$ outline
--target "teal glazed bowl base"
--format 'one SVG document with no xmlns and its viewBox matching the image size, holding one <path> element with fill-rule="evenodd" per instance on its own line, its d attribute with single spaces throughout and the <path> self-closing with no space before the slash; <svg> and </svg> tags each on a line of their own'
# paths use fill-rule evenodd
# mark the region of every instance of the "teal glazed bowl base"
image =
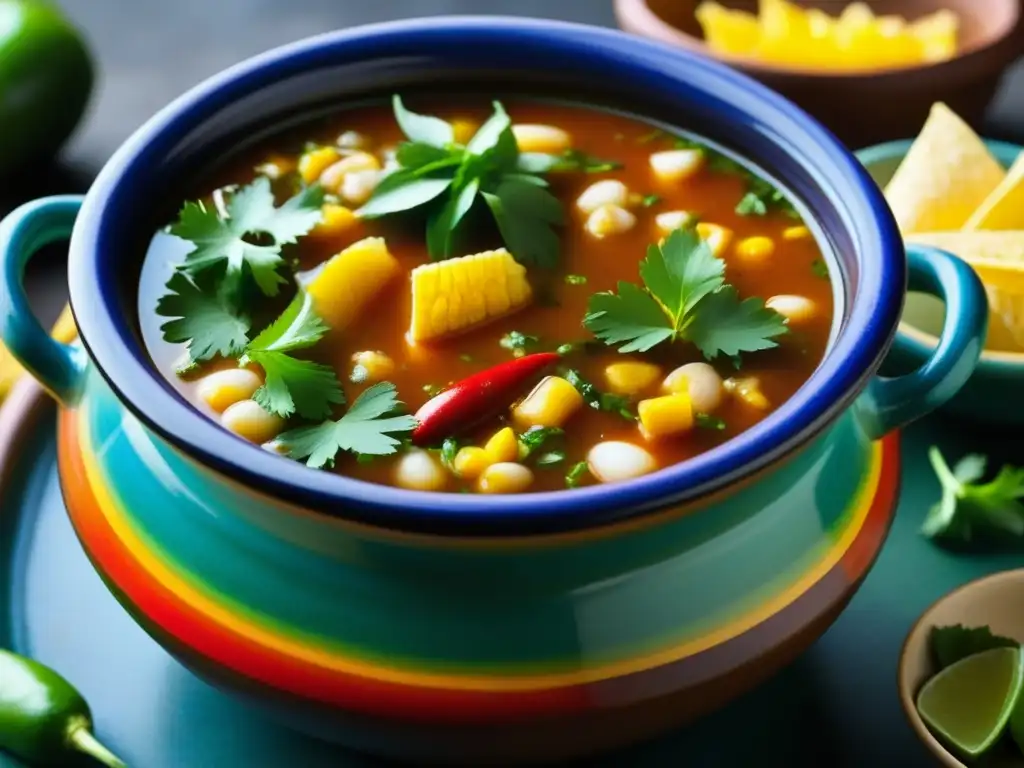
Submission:
<svg viewBox="0 0 1024 768">
<path fill-rule="evenodd" d="M 980 351 L 987 315 L 983 289 L 972 270 L 946 253 L 922 246 L 905 253 L 884 200 L 856 160 L 802 112 L 752 81 L 706 60 L 611 31 L 527 20 L 451 18 L 360 28 L 306 40 L 245 62 L 197 87 L 153 118 L 111 159 L 87 197 L 50 197 L 20 207 L 0 224 L 0 338 L 59 402 L 59 478 L 72 524 L 93 566 L 136 621 L 197 674 L 282 716 L 297 727 L 376 755 L 474 765 L 548 760 L 612 748 L 709 712 L 768 676 L 818 637 L 848 601 L 879 551 L 895 509 L 899 474 L 898 429 L 947 401 L 969 376 Z M 198 413 L 154 371 L 136 327 L 139 240 L 164 220 L 150 190 L 177 190 L 201 168 L 263 127 L 351 99 L 406 89 L 510 82 L 521 88 L 570 92 L 716 139 L 790 190 L 828 253 L 837 310 L 829 352 L 803 387 L 756 426 L 693 459 L 631 481 L 561 492 L 499 496 L 423 493 L 376 485 L 308 468 L 247 444 Z M 60 345 L 32 317 L 22 283 L 24 266 L 46 243 L 70 238 L 70 296 L 82 344 Z M 939 345 L 918 370 L 895 379 L 876 376 L 890 346 L 907 286 L 939 297 L 948 307 Z"/>
</svg>

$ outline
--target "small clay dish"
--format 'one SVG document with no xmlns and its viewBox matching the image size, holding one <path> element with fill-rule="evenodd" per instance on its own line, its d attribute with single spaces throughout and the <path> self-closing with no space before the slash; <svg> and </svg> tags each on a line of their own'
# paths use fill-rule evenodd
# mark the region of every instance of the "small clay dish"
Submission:
<svg viewBox="0 0 1024 768">
<path fill-rule="evenodd" d="M 918 620 L 907 637 L 899 658 L 898 682 L 900 701 L 911 726 L 923 743 L 942 765 L 952 768 L 970 768 L 932 735 L 917 712 L 915 701 L 918 691 L 936 672 L 929 639 L 932 627 L 961 624 L 966 627 L 988 626 L 993 633 L 1024 642 L 1024 568 L 999 573 L 968 583 L 934 603 Z M 1024 757 L 1013 756 L 984 760 L 985 768 L 1024 768 Z"/>
<path fill-rule="evenodd" d="M 911 20 L 946 7 L 960 18 L 959 54 L 952 59 L 928 65 L 839 72 L 768 64 L 747 56 L 718 54 L 707 47 L 694 13 L 701 0 L 615 0 L 615 13 L 623 30 L 675 45 L 721 60 L 768 85 L 805 109 L 832 130 L 844 142 L 853 148 L 916 134 L 934 101 L 943 101 L 973 126 L 978 127 L 1006 69 L 1024 52 L 1024 24 L 1020 0 L 877 0 L 869 4 L 876 14 L 897 14 Z M 798 0 L 797 5 L 822 9 L 834 16 L 849 3 L 832 0 Z M 718 0 L 727 7 L 755 12 L 758 0 Z"/>
</svg>

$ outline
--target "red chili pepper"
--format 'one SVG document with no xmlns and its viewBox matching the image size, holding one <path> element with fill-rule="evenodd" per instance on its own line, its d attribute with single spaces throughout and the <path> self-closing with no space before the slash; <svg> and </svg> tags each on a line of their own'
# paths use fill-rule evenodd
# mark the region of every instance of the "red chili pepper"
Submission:
<svg viewBox="0 0 1024 768">
<path fill-rule="evenodd" d="M 546 369 L 562 359 L 557 353 L 547 352 L 528 355 L 490 368 L 464 379 L 431 399 L 414 414 L 419 424 L 412 434 L 412 443 L 421 446 L 435 445 L 445 438 L 456 436 L 507 407 Z"/>
</svg>

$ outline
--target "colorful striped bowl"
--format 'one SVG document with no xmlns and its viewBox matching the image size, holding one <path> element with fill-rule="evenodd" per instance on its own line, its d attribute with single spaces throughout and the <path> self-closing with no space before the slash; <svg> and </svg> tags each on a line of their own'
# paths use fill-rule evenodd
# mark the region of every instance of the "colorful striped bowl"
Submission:
<svg viewBox="0 0 1024 768">
<path fill-rule="evenodd" d="M 480 764 L 557 758 L 601 750 L 660 731 L 728 701 L 795 656 L 826 628 L 855 590 L 881 546 L 894 509 L 899 475 L 896 429 L 946 400 L 965 381 L 978 357 L 986 319 L 984 293 L 972 271 L 944 253 L 922 248 L 905 256 L 893 222 L 874 185 L 851 156 L 801 111 L 749 80 L 716 64 L 609 31 L 566 25 L 489 18 L 422 21 L 351 30 L 305 41 L 248 61 L 200 86 L 154 118 L 112 158 L 86 198 L 49 198 L 24 206 L 0 224 L 0 337 L 60 402 L 60 470 L 67 506 L 87 554 L 122 604 L 158 641 L 200 675 L 308 730 L 368 752 L 410 759 Z M 244 443 L 193 410 L 151 368 L 133 320 L 140 234 L 160 219 L 151 190 L 170 189 L 253 126 L 335 99 L 443 80 L 457 84 L 514 77 L 523 89 L 598 87 L 602 104 L 623 98 L 637 111 L 714 137 L 756 162 L 795 191 L 822 238 L 832 244 L 838 316 L 827 358 L 798 394 L 758 426 L 705 455 L 634 481 L 567 492 L 498 497 L 407 492 L 313 471 Z M 85 346 L 64 346 L 50 339 L 30 314 L 21 281 L 24 264 L 46 242 L 71 235 L 71 302 Z M 943 297 L 949 308 L 941 343 L 920 371 L 893 381 L 875 377 L 898 321 L 908 269 L 911 283 Z"/>
</svg>

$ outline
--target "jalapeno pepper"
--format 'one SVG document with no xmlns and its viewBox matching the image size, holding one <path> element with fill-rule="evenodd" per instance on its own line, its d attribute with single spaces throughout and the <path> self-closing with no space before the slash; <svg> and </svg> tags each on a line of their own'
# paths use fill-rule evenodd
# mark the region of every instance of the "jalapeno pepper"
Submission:
<svg viewBox="0 0 1024 768">
<path fill-rule="evenodd" d="M 414 415 L 419 424 L 412 434 L 413 443 L 420 446 L 433 445 L 448 437 L 455 437 L 511 405 L 545 370 L 558 362 L 562 357 L 556 353 L 546 352 L 527 355 L 490 368 L 462 380 L 425 403 Z"/>
<path fill-rule="evenodd" d="M 91 733 L 91 714 L 87 703 L 68 681 L 46 666 L 0 649 L 0 748 L 34 765 L 54 766 L 67 764 L 74 755 L 85 755 L 110 768 L 126 768 L 126 764 L 104 747 Z"/>
</svg>

